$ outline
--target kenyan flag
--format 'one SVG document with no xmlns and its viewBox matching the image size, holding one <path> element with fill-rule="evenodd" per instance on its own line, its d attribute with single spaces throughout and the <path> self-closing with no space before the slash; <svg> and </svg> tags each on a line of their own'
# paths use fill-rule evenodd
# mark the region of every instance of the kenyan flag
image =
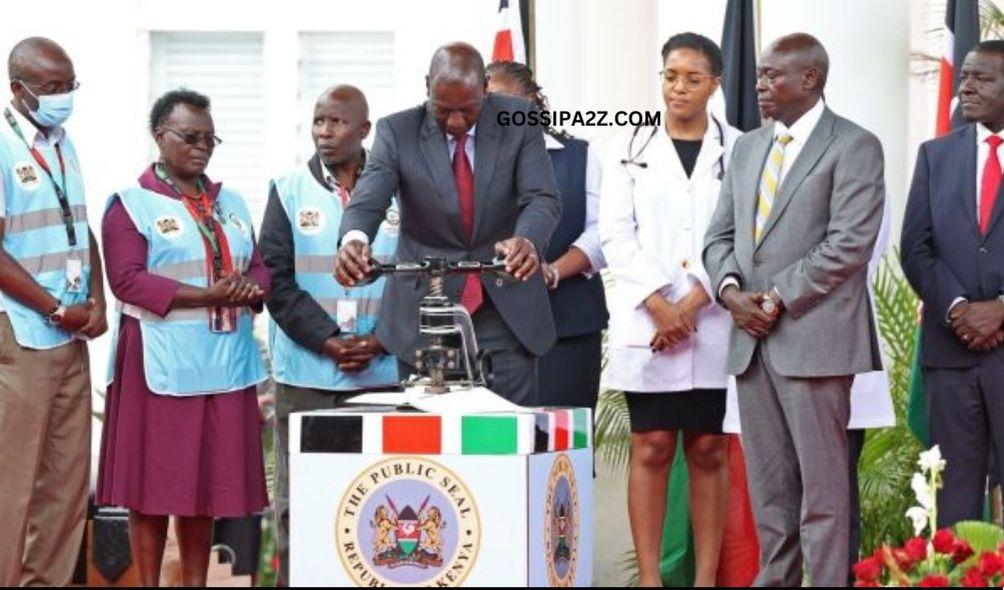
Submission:
<svg viewBox="0 0 1004 590">
<path fill-rule="evenodd" d="M 421 531 L 418 526 L 418 516 L 410 506 L 406 506 L 399 514 L 397 518 L 396 531 L 396 539 L 400 550 L 403 556 L 410 556 L 417 546 L 420 539 Z"/>
</svg>

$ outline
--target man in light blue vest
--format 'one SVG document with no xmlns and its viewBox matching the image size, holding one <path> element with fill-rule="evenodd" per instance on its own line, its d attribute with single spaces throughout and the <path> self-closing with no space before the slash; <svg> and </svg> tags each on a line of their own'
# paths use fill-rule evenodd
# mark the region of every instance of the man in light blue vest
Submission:
<svg viewBox="0 0 1004 590">
<path fill-rule="evenodd" d="M 7 62 L 13 96 L 0 121 L 0 335 L 0 527 L 6 538 L 0 545 L 0 585 L 67 585 L 71 580 L 83 532 L 89 486 L 91 398 L 88 355 L 85 341 L 107 331 L 100 254 L 87 222 L 84 189 L 77 154 L 62 125 L 72 112 L 73 92 L 79 86 L 71 60 L 59 45 L 44 38 L 28 38 L 15 45 Z"/>
<path fill-rule="evenodd" d="M 399 379 L 395 357 L 388 355 L 375 335 L 384 283 L 383 278 L 365 287 L 343 288 L 333 277 L 341 217 L 367 157 L 361 143 L 370 131 L 366 98 L 360 90 L 351 86 L 336 86 L 324 91 L 315 105 L 311 132 L 317 152 L 306 164 L 272 182 L 259 242 L 265 262 L 272 274 L 272 291 L 266 303 L 273 320 L 270 326 L 270 347 L 276 384 L 276 457 L 277 483 L 275 503 L 277 517 L 281 583 L 288 584 L 289 513 L 288 448 L 288 417 L 291 412 L 334 407 L 344 398 L 367 390 L 397 388 Z M 373 246 L 374 256 L 388 260 L 396 248 L 398 225 L 397 207 L 391 208 Z"/>
</svg>

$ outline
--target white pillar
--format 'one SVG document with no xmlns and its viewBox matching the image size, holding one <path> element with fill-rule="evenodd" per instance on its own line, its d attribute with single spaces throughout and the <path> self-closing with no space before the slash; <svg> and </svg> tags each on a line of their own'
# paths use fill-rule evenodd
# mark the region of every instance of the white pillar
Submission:
<svg viewBox="0 0 1004 590">
<path fill-rule="evenodd" d="M 570 0 L 540 0 L 536 3 L 537 79 L 550 99 L 552 108 L 563 110 L 608 110 L 611 117 L 617 110 L 662 110 L 657 72 L 660 68 L 657 0 L 635 0 L 631 2 L 619 2 L 615 0 L 592 0 L 585 2 Z M 571 126 L 568 131 L 595 143 L 600 152 L 621 129 L 610 127 L 576 128 Z"/>
</svg>

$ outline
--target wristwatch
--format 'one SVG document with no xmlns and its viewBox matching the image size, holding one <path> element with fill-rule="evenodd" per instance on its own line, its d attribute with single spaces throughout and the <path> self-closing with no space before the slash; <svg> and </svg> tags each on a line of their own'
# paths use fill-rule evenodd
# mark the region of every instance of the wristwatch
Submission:
<svg viewBox="0 0 1004 590">
<path fill-rule="evenodd" d="M 67 310 L 65 305 L 60 304 L 47 315 L 47 319 L 50 324 L 56 326 L 61 325 L 64 319 Z"/>
<path fill-rule="evenodd" d="M 760 303 L 761 310 L 770 315 L 774 315 L 777 310 L 777 306 L 771 297 L 767 297 Z"/>
</svg>

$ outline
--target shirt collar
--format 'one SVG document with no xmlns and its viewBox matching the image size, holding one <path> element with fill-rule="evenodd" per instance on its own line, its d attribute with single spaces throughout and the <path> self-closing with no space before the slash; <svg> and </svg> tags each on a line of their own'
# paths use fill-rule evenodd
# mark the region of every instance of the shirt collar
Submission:
<svg viewBox="0 0 1004 590">
<path fill-rule="evenodd" d="M 547 150 L 559 150 L 564 149 L 565 145 L 548 133 L 545 133 L 544 136 L 545 142 L 545 146 Z"/>
<path fill-rule="evenodd" d="M 47 137 L 36 125 L 18 111 L 13 104 L 9 103 L 6 108 L 10 111 L 18 125 L 26 141 L 30 142 L 32 147 L 39 146 L 51 146 L 56 144 L 62 142 L 66 134 L 64 127 L 60 126 L 50 129 L 50 133 Z"/>
<path fill-rule="evenodd" d="M 155 171 L 156 164 L 150 164 L 139 177 L 138 182 L 141 188 L 175 199 L 180 199 L 180 197 L 170 185 L 164 181 L 160 179 Z M 219 193 L 222 187 L 222 183 L 214 183 L 208 177 L 203 175 L 207 194 L 211 200 L 215 200 Z"/>
<path fill-rule="evenodd" d="M 341 187 L 337 177 L 327 166 L 322 159 L 318 157 L 322 176 L 325 183 L 333 190 Z M 362 158 L 356 172 L 356 179 L 358 179 L 364 169 L 368 154 L 367 150 L 363 148 Z"/>
<path fill-rule="evenodd" d="M 468 140 L 472 140 L 475 138 L 476 122 L 466 133 Z M 454 144 L 456 143 L 456 139 L 451 135 L 444 132 L 449 143 Z"/>
<path fill-rule="evenodd" d="M 776 138 L 784 134 L 792 135 L 793 140 L 801 145 L 805 145 L 814 129 L 822 117 L 825 107 L 824 101 L 820 98 L 813 107 L 792 124 L 790 128 L 779 121 L 775 122 L 774 137 Z"/>
<path fill-rule="evenodd" d="M 977 139 L 977 145 L 982 146 L 991 135 L 996 135 L 982 123 L 976 123 Z M 1004 139 L 1004 130 L 1003 130 L 995 134 L 1003 139 Z"/>
</svg>

